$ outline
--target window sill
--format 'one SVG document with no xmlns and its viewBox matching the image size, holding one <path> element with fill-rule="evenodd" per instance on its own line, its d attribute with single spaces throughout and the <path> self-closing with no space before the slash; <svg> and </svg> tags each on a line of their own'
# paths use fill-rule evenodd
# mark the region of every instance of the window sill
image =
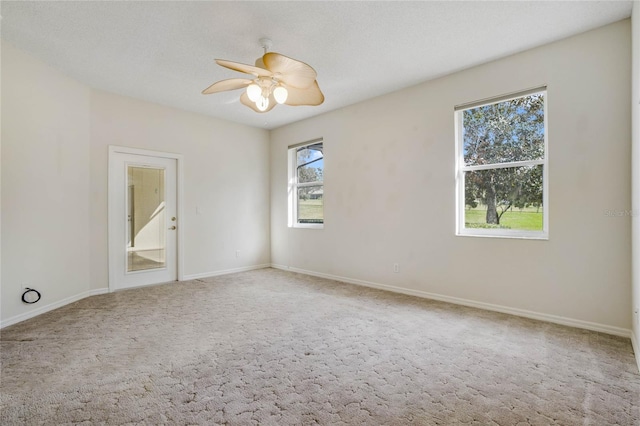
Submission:
<svg viewBox="0 0 640 426">
<path fill-rule="evenodd" d="M 510 239 L 533 240 L 539 240 L 548 241 L 549 237 L 548 233 L 541 232 L 529 233 L 526 232 L 518 233 L 503 234 L 487 232 L 488 233 L 462 231 L 464 232 L 457 232 L 455 236 L 464 237 L 469 237 L 492 238 Z"/>
<path fill-rule="evenodd" d="M 322 229 L 324 228 L 324 224 L 305 224 L 295 223 L 293 226 L 293 228 L 307 229 Z"/>
</svg>

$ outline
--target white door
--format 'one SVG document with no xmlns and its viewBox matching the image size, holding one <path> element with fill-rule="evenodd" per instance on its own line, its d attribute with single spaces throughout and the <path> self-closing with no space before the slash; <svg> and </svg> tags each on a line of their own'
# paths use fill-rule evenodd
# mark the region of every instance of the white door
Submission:
<svg viewBox="0 0 640 426">
<path fill-rule="evenodd" d="M 110 291 L 172 281 L 177 281 L 177 159 L 112 151 L 110 155 L 109 164 L 109 281 Z"/>
</svg>

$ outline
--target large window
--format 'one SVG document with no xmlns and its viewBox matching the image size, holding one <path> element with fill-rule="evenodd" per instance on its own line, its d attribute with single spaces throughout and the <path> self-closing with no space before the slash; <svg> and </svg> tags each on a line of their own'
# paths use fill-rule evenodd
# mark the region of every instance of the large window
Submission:
<svg viewBox="0 0 640 426">
<path fill-rule="evenodd" d="M 324 223 L 324 164 L 323 143 L 321 139 L 294 146 L 289 147 L 289 159 L 290 163 L 289 170 L 289 198 L 290 216 L 289 225 L 295 227 L 322 228 Z"/>
<path fill-rule="evenodd" d="M 463 106 L 456 108 L 457 171 L 457 235 L 535 238 L 548 239 L 547 146 L 546 87 Z"/>
</svg>

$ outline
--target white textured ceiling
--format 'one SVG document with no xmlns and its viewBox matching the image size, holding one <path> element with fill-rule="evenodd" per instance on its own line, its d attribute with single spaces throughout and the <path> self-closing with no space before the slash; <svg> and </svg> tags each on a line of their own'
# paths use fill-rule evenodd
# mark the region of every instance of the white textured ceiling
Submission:
<svg viewBox="0 0 640 426">
<path fill-rule="evenodd" d="M 477 1 L 371 2 L 224 2 L 158 1 L 12 2 L 3 0 L 0 4 L 2 38 L 78 80 L 99 89 L 263 128 L 273 128 L 338 108 L 623 19 L 631 15 L 632 1 L 494 2 Z M 202 96 L 201 91 L 215 81 L 244 75 L 215 65 L 214 59 L 219 58 L 252 64 L 262 52 L 257 39 L 267 36 L 273 40 L 272 50 L 308 63 L 318 71 L 318 80 L 327 100 L 319 107 L 278 106 L 268 113 L 259 114 L 238 103 L 240 91 Z"/>
</svg>

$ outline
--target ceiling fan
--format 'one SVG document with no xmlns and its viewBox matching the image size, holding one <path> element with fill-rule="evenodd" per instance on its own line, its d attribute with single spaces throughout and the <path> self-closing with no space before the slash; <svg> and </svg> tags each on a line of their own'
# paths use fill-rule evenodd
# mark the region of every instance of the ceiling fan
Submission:
<svg viewBox="0 0 640 426">
<path fill-rule="evenodd" d="M 315 106 L 323 103 L 324 97 L 316 81 L 317 73 L 312 67 L 305 63 L 274 52 L 268 51 L 271 46 L 271 39 L 260 39 L 260 43 L 264 50 L 264 55 L 256 60 L 254 66 L 226 60 L 216 59 L 217 64 L 233 70 L 253 75 L 254 79 L 242 78 L 235 78 L 218 81 L 202 91 L 203 95 L 244 88 L 246 89 L 240 97 L 240 102 L 259 113 L 267 112 L 274 108 L 276 104 L 284 104 L 294 106 L 306 105 Z"/>
</svg>

